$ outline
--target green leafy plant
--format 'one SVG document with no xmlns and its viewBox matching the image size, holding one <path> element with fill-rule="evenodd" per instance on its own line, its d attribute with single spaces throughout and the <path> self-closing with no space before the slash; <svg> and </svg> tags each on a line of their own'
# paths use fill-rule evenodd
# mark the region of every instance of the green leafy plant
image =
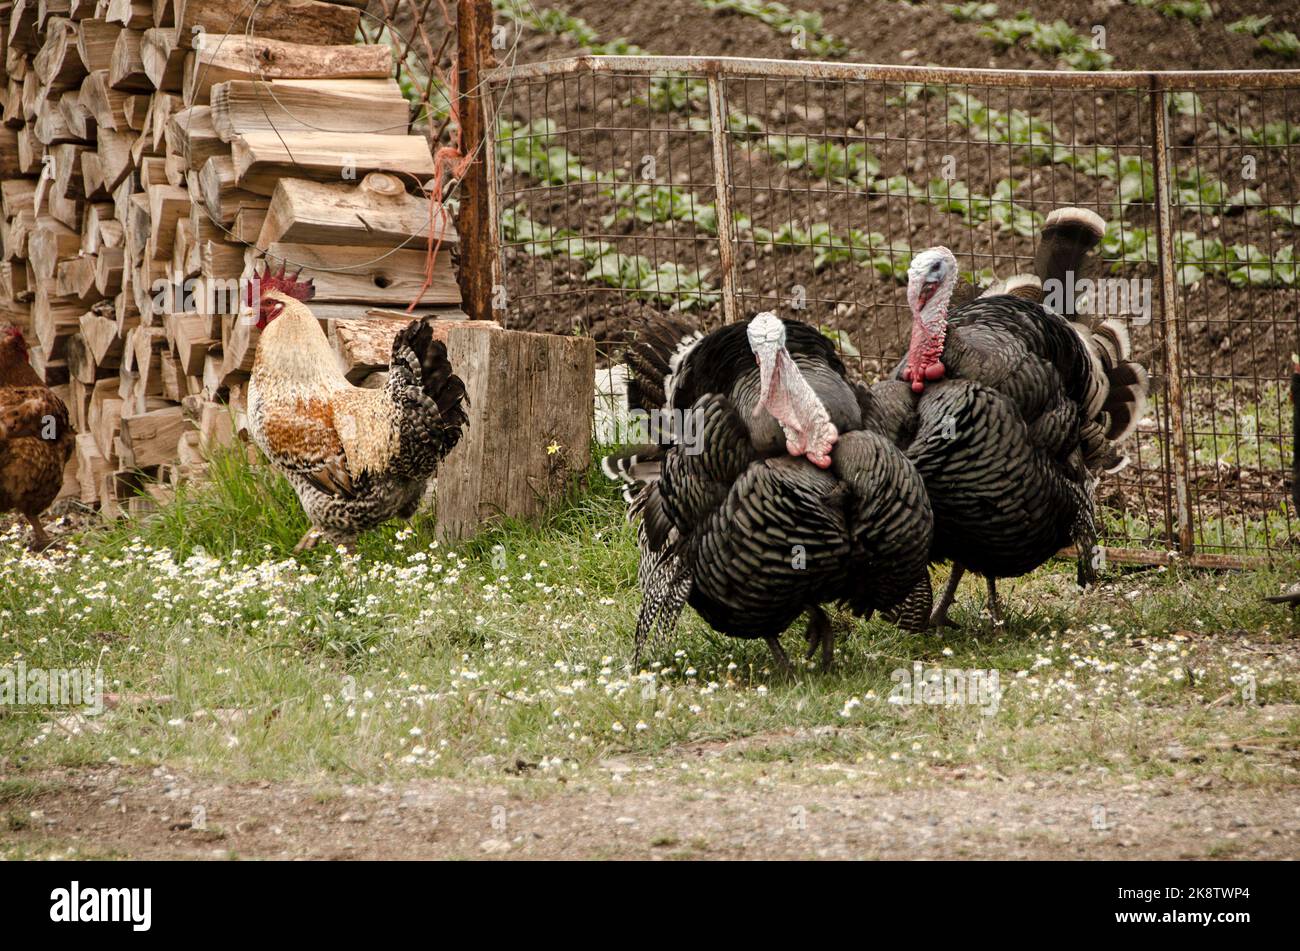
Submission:
<svg viewBox="0 0 1300 951">
<path fill-rule="evenodd" d="M 1114 60 L 1105 50 L 1095 49 L 1089 39 L 1078 33 L 1063 20 L 1059 19 L 1049 24 L 1040 23 L 1026 10 L 1013 17 L 994 20 L 980 29 L 980 35 L 991 40 L 1000 48 L 1008 48 L 1027 38 L 1029 48 L 1041 53 L 1055 56 L 1075 69 L 1084 70 L 1106 69 Z"/>
<path fill-rule="evenodd" d="M 1285 246 L 1272 256 L 1253 244 L 1225 244 L 1217 239 L 1202 236 L 1194 231 L 1180 230 L 1172 235 L 1177 280 L 1184 286 L 1193 284 L 1207 276 L 1217 276 L 1238 287 L 1295 287 L 1300 273 L 1293 246 Z M 1154 230 L 1140 227 L 1121 228 L 1119 224 L 1111 223 L 1100 246 L 1103 258 L 1111 262 L 1110 269 L 1116 273 L 1126 272 L 1135 264 L 1154 264 L 1158 259 L 1158 240 Z"/>
<path fill-rule="evenodd" d="M 584 279 L 628 291 L 632 297 L 669 305 L 670 310 L 686 311 L 717 302 L 719 294 L 700 272 L 672 262 L 657 264 L 641 255 L 623 253 L 611 242 L 588 239 L 569 229 L 555 228 L 535 222 L 517 208 L 503 210 L 501 223 L 504 240 L 523 246 L 532 255 L 544 257 L 566 256 L 587 263 Z"/>
<path fill-rule="evenodd" d="M 1258 45 L 1264 50 L 1281 56 L 1287 59 L 1293 59 L 1300 58 L 1300 39 L 1292 31 L 1281 31 L 1265 34 L 1259 38 Z"/>
<path fill-rule="evenodd" d="M 524 173 L 546 184 L 559 185 L 575 182 L 593 182 L 599 178 L 595 171 L 585 167 L 579 158 L 563 146 L 557 144 L 556 123 L 547 118 L 538 119 L 528 124 L 517 124 L 503 117 L 498 121 L 497 132 L 498 160 L 503 168 Z"/>
<path fill-rule="evenodd" d="M 992 222 L 1000 231 L 1010 231 L 1024 237 L 1031 237 L 1037 234 L 1043 221 L 1042 215 L 1015 203 L 1012 196 L 1017 183 L 1010 179 L 1003 179 L 997 182 L 991 195 L 983 196 L 972 192 L 963 181 L 935 179 L 930 182 L 928 194 L 911 196 L 917 200 L 956 214 L 973 224 Z"/>
<path fill-rule="evenodd" d="M 716 235 L 718 228 L 716 205 L 699 199 L 691 193 L 669 186 L 647 183 L 629 184 L 618 185 L 603 192 L 613 199 L 616 205 L 615 210 L 602 216 L 602 225 L 606 228 L 617 222 L 630 220 L 645 223 L 679 221 L 692 224 L 709 235 Z"/>
<path fill-rule="evenodd" d="M 883 277 L 901 281 L 906 280 L 906 269 L 912 255 L 911 249 L 907 245 L 890 242 L 883 234 L 852 229 L 842 235 L 835 234 L 827 222 L 815 222 L 805 227 L 797 222 L 787 222 L 769 236 L 756 233 L 756 237 L 779 251 L 810 249 L 813 253 L 813 270 L 820 271 L 833 263 L 848 262 L 873 269 Z"/>
<path fill-rule="evenodd" d="M 1270 15 L 1259 16 L 1255 15 L 1248 15 L 1227 25 L 1226 30 L 1231 33 L 1256 37 L 1262 34 L 1265 29 L 1274 18 Z"/>
<path fill-rule="evenodd" d="M 768 135 L 763 141 L 766 152 L 790 169 L 806 169 L 814 176 L 844 185 L 855 185 L 865 188 L 880 171 L 879 161 L 862 142 L 853 142 L 843 146 L 831 140 L 799 135 Z"/>
<path fill-rule="evenodd" d="M 804 49 L 817 56 L 836 57 L 844 55 L 848 50 L 847 43 L 825 31 L 821 15 L 817 13 L 791 9 L 782 3 L 763 0 L 700 0 L 703 6 L 712 11 L 729 11 L 752 17 L 786 35 L 801 36 Z"/>
<path fill-rule="evenodd" d="M 1210 4 L 1204 0 L 1128 0 L 1131 5 L 1147 8 L 1153 8 L 1165 17 L 1173 19 L 1185 19 L 1197 24 L 1203 23 L 1213 18 L 1214 12 Z"/>
<path fill-rule="evenodd" d="M 997 3 L 981 2 L 976 1 L 957 4 L 947 3 L 943 4 L 943 9 L 955 20 L 959 22 L 980 22 L 994 19 L 998 13 Z"/>
</svg>

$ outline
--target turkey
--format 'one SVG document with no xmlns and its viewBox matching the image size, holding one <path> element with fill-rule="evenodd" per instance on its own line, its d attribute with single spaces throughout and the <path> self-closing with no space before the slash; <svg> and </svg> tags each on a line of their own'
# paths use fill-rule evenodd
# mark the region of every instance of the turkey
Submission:
<svg viewBox="0 0 1300 951">
<path fill-rule="evenodd" d="M 649 635 L 667 636 L 688 602 L 715 630 L 739 638 L 764 639 L 783 673 L 791 669 L 779 635 L 807 610 L 809 658 L 820 648 L 823 669 L 831 665 L 835 635 L 822 604 L 842 601 L 859 616 L 909 600 L 911 624 L 923 629 L 929 604 L 927 562 L 932 540 L 932 516 L 920 477 L 888 434 L 890 415 L 865 388 L 851 385 L 829 339 L 807 325 L 764 312 L 748 322 L 730 325 L 703 336 L 671 320 L 654 321 L 628 355 L 630 408 L 650 414 L 655 442 L 604 459 L 606 473 L 627 483 L 631 519 L 639 517 L 640 585 L 644 597 L 636 629 L 636 662 Z"/>
<path fill-rule="evenodd" d="M 1099 471 L 1115 472 L 1128 461 L 1116 450 L 1145 412 L 1149 381 L 1144 367 L 1132 361 L 1129 334 L 1119 319 L 1090 323 L 1082 313 L 1060 316 L 1037 302 L 1034 277 L 1016 279 L 1011 292 L 984 296 L 950 311 L 949 304 L 959 273 L 951 251 L 938 246 L 916 255 L 909 268 L 908 299 L 913 315 L 911 344 L 895 375 L 915 392 L 915 433 L 905 450 L 924 480 L 935 518 L 934 561 L 952 560 L 954 569 L 931 623 L 945 623 L 962 574 L 969 569 L 987 578 L 990 615 L 1001 621 L 995 579 L 1026 574 L 1071 542 L 1078 547 L 1080 584 L 1089 581 L 1095 541 L 1092 492 Z M 1090 211 L 1070 207 L 1054 211 L 1046 220 L 1035 263 L 1039 286 L 1064 286 L 1104 235 L 1104 221 Z"/>
</svg>

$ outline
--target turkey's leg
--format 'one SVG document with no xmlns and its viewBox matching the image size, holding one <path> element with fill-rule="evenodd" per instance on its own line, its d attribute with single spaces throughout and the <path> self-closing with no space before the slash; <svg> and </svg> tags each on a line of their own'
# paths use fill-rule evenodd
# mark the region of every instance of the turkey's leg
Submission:
<svg viewBox="0 0 1300 951">
<path fill-rule="evenodd" d="M 992 620 L 995 625 L 1003 625 L 1003 620 L 1000 602 L 996 589 L 996 580 L 991 576 L 986 578 L 988 590 L 988 610 Z"/>
<path fill-rule="evenodd" d="M 764 638 L 774 658 L 776 666 L 781 673 L 787 675 L 792 675 L 794 671 L 793 667 L 777 636 L 772 636 Z"/>
<path fill-rule="evenodd" d="M 949 626 L 956 626 L 953 622 L 948 619 L 947 615 L 954 601 L 960 581 L 966 569 L 954 561 L 951 574 L 940 600 L 930 617 L 930 627 Z"/>
<path fill-rule="evenodd" d="M 811 659 L 820 645 L 821 651 L 821 666 L 823 671 L 828 671 L 833 663 L 834 633 L 832 624 L 828 615 L 820 606 L 814 606 L 810 611 L 810 617 L 806 634 L 809 644 L 806 659 Z"/>
<path fill-rule="evenodd" d="M 32 529 L 33 537 L 29 547 L 36 552 L 42 552 L 49 548 L 52 542 L 40 521 L 39 516 L 28 514 L 25 517 Z"/>
</svg>

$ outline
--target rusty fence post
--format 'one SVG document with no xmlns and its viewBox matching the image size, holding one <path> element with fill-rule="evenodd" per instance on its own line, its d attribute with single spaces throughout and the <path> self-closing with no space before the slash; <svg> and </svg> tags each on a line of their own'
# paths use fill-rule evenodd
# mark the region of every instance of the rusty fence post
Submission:
<svg viewBox="0 0 1300 951">
<path fill-rule="evenodd" d="M 739 318 L 736 285 L 736 263 L 734 219 L 731 208 L 731 179 L 729 162 L 727 112 L 719 73 L 710 70 L 707 77 L 710 113 L 710 127 L 715 185 L 715 203 L 718 235 L 724 321 L 728 324 L 736 322 Z"/>
<path fill-rule="evenodd" d="M 456 224 L 460 240 L 458 277 L 465 311 L 471 319 L 492 319 L 494 288 L 500 283 L 492 175 L 495 165 L 489 150 L 493 145 L 488 128 L 490 94 L 485 84 L 485 74 L 495 65 L 491 51 L 493 16 L 491 0 L 457 0 L 457 111 L 461 127 L 461 147 L 464 154 L 475 156 L 459 186 L 459 207 Z"/>
<path fill-rule="evenodd" d="M 1195 547 L 1191 505 L 1191 489 L 1186 436 L 1186 403 L 1180 334 L 1177 312 L 1177 285 L 1172 213 L 1167 96 L 1154 75 L 1149 103 L 1152 115 L 1154 181 L 1160 299 L 1169 407 L 1168 414 L 1171 426 L 1170 445 L 1177 512 L 1177 547 L 1183 557 L 1191 556 Z"/>
</svg>

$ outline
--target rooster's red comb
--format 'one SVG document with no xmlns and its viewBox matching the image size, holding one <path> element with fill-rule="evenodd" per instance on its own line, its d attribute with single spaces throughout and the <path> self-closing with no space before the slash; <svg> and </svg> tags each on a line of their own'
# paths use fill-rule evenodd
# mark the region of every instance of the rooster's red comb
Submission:
<svg viewBox="0 0 1300 951">
<path fill-rule="evenodd" d="M 287 275 L 286 267 L 282 264 L 278 274 L 267 268 L 256 274 L 248 290 L 248 304 L 254 303 L 254 288 L 261 294 L 271 291 L 278 291 L 303 302 L 313 298 L 315 290 L 312 280 L 300 281 L 301 269 L 293 275 Z"/>
</svg>

